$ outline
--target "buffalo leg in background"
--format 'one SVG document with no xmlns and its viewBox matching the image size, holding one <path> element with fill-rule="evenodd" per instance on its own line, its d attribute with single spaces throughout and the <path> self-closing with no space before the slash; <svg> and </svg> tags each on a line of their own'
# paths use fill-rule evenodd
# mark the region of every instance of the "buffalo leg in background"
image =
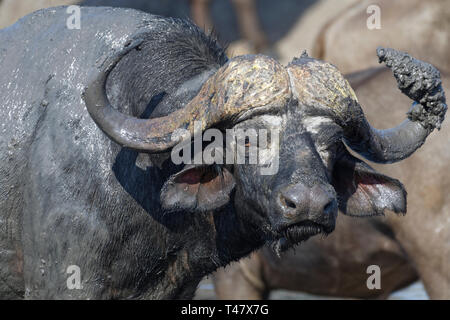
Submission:
<svg viewBox="0 0 450 320">
<path fill-rule="evenodd" d="M 255 0 L 232 0 L 237 16 L 240 29 L 243 37 L 250 42 L 251 46 L 253 46 L 256 52 L 262 52 L 268 49 L 268 42 L 265 33 L 264 33 L 259 20 Z"/>
<path fill-rule="evenodd" d="M 211 30 L 213 26 L 212 20 L 210 14 L 210 0 L 190 0 L 191 14 L 191 16 L 196 25 L 197 25 L 202 28 L 207 32 Z"/>
<path fill-rule="evenodd" d="M 246 40 L 250 42 L 250 45 L 255 52 L 261 52 L 267 49 L 268 43 L 266 36 L 262 29 L 258 16 L 255 0 L 232 0 L 233 5 L 235 10 L 242 37 Z M 210 13 L 210 6 L 211 0 L 191 0 L 191 15 L 195 23 L 202 28 L 207 31 L 211 30 L 214 27 Z"/>
</svg>

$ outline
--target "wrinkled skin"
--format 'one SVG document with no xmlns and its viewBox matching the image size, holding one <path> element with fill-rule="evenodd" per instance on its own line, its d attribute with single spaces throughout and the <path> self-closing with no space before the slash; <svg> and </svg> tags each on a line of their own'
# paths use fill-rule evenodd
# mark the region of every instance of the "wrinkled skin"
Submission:
<svg viewBox="0 0 450 320">
<path fill-rule="evenodd" d="M 405 212 L 405 192 L 400 182 L 378 173 L 346 151 L 342 142 L 343 135 L 354 130 L 335 119 L 336 114 L 351 116 L 353 111 L 358 112 L 356 98 L 348 84 L 334 66 L 304 57 L 295 60 L 286 68 L 265 56 L 244 56 L 228 61 L 220 47 L 188 22 L 157 17 L 132 10 L 101 8 L 82 8 L 82 29 L 75 31 L 65 28 L 65 7 L 39 11 L 22 20 L 14 27 L 1 31 L 2 71 L 7 75 L 0 84 L 4 101 L 1 117 L 5 134 L 0 141 L 0 204 L 2 216 L 1 234 L 2 296 L 36 298 L 191 298 L 199 279 L 216 269 L 242 257 L 265 244 L 275 242 L 279 252 L 318 233 L 333 231 L 338 204 L 348 215 L 377 215 L 388 209 Z M 277 126 L 280 130 L 280 169 L 275 175 L 263 176 L 257 173 L 255 165 L 211 166 L 176 166 L 168 159 L 167 136 L 179 123 L 190 129 L 190 120 L 180 117 L 187 109 L 196 116 L 209 118 L 209 125 L 221 129 L 239 127 L 244 128 Z M 73 264 L 80 267 L 83 289 L 68 290 L 66 269 Z M 417 148 L 405 148 L 400 144 L 400 155 L 376 154 L 380 162 L 396 161 L 410 155 Z M 426 132 L 419 122 L 409 121 L 414 130 L 409 138 L 419 146 L 426 137 L 415 132 Z M 307 87 L 299 86 L 295 75 L 300 69 L 311 78 Z M 126 114 L 143 120 L 110 122 L 115 119 L 124 119 Z M 375 143 L 386 141 L 387 135 L 371 135 Z M 141 131 L 133 131 L 135 122 L 139 123 Z M 154 136 L 137 137 L 142 131 Z M 305 103 L 304 96 L 317 102 Z"/>
<path fill-rule="evenodd" d="M 447 299 L 449 290 L 449 273 L 450 239 L 448 235 L 448 212 L 445 208 L 449 200 L 445 191 L 450 180 L 447 169 L 450 159 L 448 149 L 440 147 L 450 140 L 450 131 L 448 125 L 444 124 L 440 132 L 430 138 L 423 150 L 406 161 L 387 168 L 379 167 L 379 170 L 396 177 L 404 181 L 409 195 L 408 214 L 399 220 L 391 216 L 357 221 L 341 215 L 338 219 L 336 229 L 331 235 L 325 238 L 315 237 L 295 249 L 286 252 L 279 258 L 268 249 L 264 248 L 251 256 L 215 273 L 214 280 L 216 294 L 221 299 L 261 299 L 267 297 L 272 289 L 285 289 L 321 295 L 357 298 L 387 298 L 390 293 L 411 283 L 420 276 L 430 297 L 434 299 Z M 367 108 L 365 114 L 380 128 L 392 125 L 403 116 L 401 111 L 393 110 L 390 106 L 407 102 L 404 96 L 399 96 L 389 70 L 381 67 L 349 75 L 349 80 L 357 95 Z M 381 290 L 369 290 L 366 285 L 367 277 L 366 268 L 371 264 L 379 265 L 381 270 Z M 444 89 L 449 89 L 450 80 L 449 76 L 443 76 Z"/>
</svg>

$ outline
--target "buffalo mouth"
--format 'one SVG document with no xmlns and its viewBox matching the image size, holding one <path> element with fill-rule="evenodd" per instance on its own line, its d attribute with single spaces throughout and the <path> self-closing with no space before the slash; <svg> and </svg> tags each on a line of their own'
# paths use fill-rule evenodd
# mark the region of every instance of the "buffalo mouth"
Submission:
<svg viewBox="0 0 450 320">
<path fill-rule="evenodd" d="M 334 230 L 334 226 L 328 226 L 320 224 L 310 220 L 306 220 L 301 222 L 290 225 L 285 228 L 281 232 L 281 237 L 274 245 L 274 250 L 279 256 L 281 252 L 283 252 L 297 244 L 298 244 L 307 240 L 311 237 L 315 235 L 322 234 L 327 235 Z"/>
</svg>

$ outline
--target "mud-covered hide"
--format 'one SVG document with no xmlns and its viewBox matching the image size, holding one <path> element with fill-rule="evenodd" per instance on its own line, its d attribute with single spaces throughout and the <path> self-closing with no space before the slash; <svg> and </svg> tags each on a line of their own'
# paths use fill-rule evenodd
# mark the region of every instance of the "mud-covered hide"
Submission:
<svg viewBox="0 0 450 320">
<path fill-rule="evenodd" d="M 15 24 L 0 31 L 0 95 L 2 99 L 0 111 L 0 273 L 0 297 L 5 298 L 36 297 L 60 298 L 123 297 L 142 292 L 151 282 L 151 277 L 157 273 L 151 269 L 161 257 L 148 255 L 171 226 L 159 226 L 152 230 L 151 222 L 158 217 L 155 208 L 163 180 L 156 171 L 141 169 L 135 165 L 136 155 L 122 150 L 105 136 L 90 117 L 81 96 L 82 91 L 93 68 L 98 68 L 105 59 L 123 47 L 133 35 L 151 29 L 153 16 L 133 9 L 81 8 L 81 30 L 67 28 L 66 21 L 70 16 L 63 6 L 29 14 Z M 66 290 L 67 267 L 71 265 L 78 265 L 82 271 L 85 290 Z M 132 273 L 125 272 L 128 262 L 133 262 L 136 268 Z M 162 292 L 155 288 L 153 298 Z M 140 259 L 134 262 L 135 257 L 141 255 Z"/>
</svg>

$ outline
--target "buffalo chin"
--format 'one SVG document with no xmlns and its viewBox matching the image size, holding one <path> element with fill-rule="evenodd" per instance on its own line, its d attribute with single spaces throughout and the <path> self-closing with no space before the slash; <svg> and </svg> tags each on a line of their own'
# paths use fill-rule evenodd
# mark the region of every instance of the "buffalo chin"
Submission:
<svg viewBox="0 0 450 320">
<path fill-rule="evenodd" d="M 320 234 L 328 235 L 330 233 L 334 230 L 334 227 L 330 227 L 319 224 L 309 220 L 291 225 L 282 231 L 282 235 L 280 239 L 274 243 L 274 250 L 278 256 L 283 252 L 289 249 L 298 244 L 307 240 L 311 237 Z"/>
</svg>

